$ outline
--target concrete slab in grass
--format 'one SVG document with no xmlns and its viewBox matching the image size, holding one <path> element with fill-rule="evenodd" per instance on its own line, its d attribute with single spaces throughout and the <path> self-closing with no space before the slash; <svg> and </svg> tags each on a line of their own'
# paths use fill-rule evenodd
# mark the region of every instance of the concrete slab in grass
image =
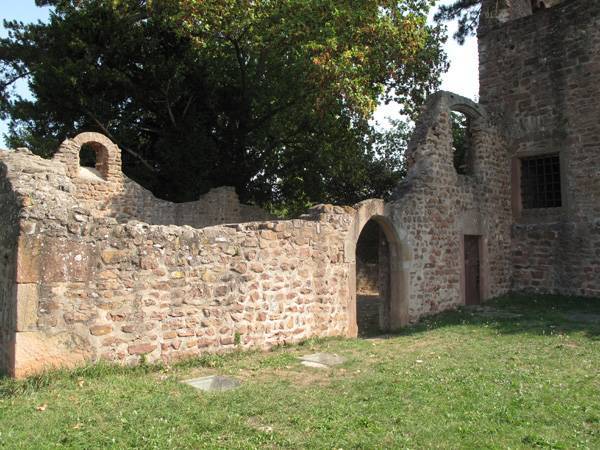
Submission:
<svg viewBox="0 0 600 450">
<path fill-rule="evenodd" d="M 300 357 L 302 364 L 309 367 L 322 368 L 326 368 L 336 366 L 342 364 L 347 360 L 343 357 L 336 354 L 326 353 L 317 353 L 315 354 L 307 355 Z"/>
<path fill-rule="evenodd" d="M 216 375 L 218 376 L 211 376 L 185 380 L 183 382 L 190 385 L 195 388 L 203 391 L 212 392 L 226 391 L 234 389 L 240 386 L 241 382 L 234 378 Z"/>
</svg>

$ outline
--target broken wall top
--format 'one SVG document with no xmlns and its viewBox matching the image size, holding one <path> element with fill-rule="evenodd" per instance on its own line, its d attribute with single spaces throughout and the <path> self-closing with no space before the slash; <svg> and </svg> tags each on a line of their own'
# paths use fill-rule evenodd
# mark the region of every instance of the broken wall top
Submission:
<svg viewBox="0 0 600 450">
<path fill-rule="evenodd" d="M 498 27 L 505 23 L 513 21 L 539 13 L 541 13 L 560 4 L 567 3 L 574 0 L 483 0 L 481 8 L 480 19 L 478 33 L 480 35 L 485 33 L 489 30 Z"/>
<path fill-rule="evenodd" d="M 215 188 L 196 201 L 184 203 L 174 203 L 158 199 L 150 192 L 125 176 L 121 169 L 121 150 L 106 137 L 97 133 L 82 133 L 74 138 L 64 141 L 52 159 L 46 160 L 25 149 L 0 152 L 1 170 L 22 203 L 36 211 L 33 218 L 66 221 L 67 210 L 78 208 L 84 213 L 94 217 L 112 217 L 120 222 L 135 220 L 160 225 L 188 225 L 198 228 L 220 224 L 268 220 L 273 217 L 256 206 L 241 204 L 233 187 Z M 80 151 L 85 144 L 95 152 L 95 167 L 83 167 L 80 163 Z"/>
</svg>

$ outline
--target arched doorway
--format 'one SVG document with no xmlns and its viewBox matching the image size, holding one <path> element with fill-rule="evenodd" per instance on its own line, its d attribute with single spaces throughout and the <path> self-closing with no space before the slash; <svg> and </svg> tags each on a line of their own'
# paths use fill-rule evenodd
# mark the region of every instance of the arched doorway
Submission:
<svg viewBox="0 0 600 450">
<path fill-rule="evenodd" d="M 372 280 L 367 286 L 376 287 L 376 298 L 384 297 L 378 301 L 382 306 L 369 304 L 365 308 L 378 311 L 371 322 L 373 333 L 378 333 L 397 330 L 408 323 L 409 311 L 408 307 L 410 287 L 409 279 L 411 255 L 410 248 L 401 241 L 397 230 L 390 220 L 383 199 L 370 199 L 355 205 L 356 213 L 352 226 L 345 243 L 345 253 L 349 266 L 348 286 L 350 294 L 348 308 L 348 321 L 347 336 L 354 337 L 371 334 L 368 328 L 359 332 L 359 320 L 363 329 L 364 317 L 359 317 L 358 311 L 357 290 L 363 295 L 362 285 L 365 281 L 357 281 L 361 276 L 359 272 L 363 271 L 361 257 L 364 251 L 369 252 L 371 260 L 376 266 L 374 270 L 371 266 Z M 357 259 L 357 246 L 364 249 L 359 251 Z"/>
<path fill-rule="evenodd" d="M 389 244 L 382 229 L 375 219 L 370 219 L 363 228 L 356 243 L 356 316 L 359 337 L 365 337 L 378 335 L 390 331 L 390 263 Z"/>
</svg>

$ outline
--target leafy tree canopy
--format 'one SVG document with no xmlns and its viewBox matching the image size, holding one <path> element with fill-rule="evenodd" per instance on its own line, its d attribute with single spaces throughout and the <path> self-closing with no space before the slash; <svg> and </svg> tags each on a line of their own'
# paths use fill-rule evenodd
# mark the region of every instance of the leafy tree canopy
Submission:
<svg viewBox="0 0 600 450">
<path fill-rule="evenodd" d="M 105 133 L 123 149 L 124 171 L 160 197 L 177 201 L 193 200 L 213 186 L 234 185 L 241 199 L 293 213 L 314 202 L 351 203 L 367 197 L 386 195 L 402 176 L 399 149 L 389 147 L 407 133 L 402 127 L 387 134 L 377 133 L 368 123 L 379 101 L 399 101 L 407 115 L 414 115 L 427 94 L 436 88 L 446 62 L 442 49 L 445 29 L 425 23 L 432 0 L 365 0 L 359 1 L 321 0 L 38 0 L 36 4 L 53 6 L 48 24 L 5 23 L 10 37 L 0 40 L 0 115 L 10 118 L 9 142 L 13 147 L 25 145 L 43 156 L 50 156 L 64 138 L 88 130 Z M 16 79 L 27 78 L 34 100 L 17 97 L 13 89 Z"/>
</svg>

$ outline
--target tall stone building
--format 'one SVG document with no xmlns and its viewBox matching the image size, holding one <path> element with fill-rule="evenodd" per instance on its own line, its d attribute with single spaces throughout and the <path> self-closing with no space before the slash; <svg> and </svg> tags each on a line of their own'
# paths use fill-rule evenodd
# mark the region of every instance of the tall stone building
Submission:
<svg viewBox="0 0 600 450">
<path fill-rule="evenodd" d="M 141 360 L 169 362 L 203 353 L 297 342 L 315 336 L 349 336 L 398 328 L 425 315 L 517 291 L 600 296 L 600 129 L 597 98 L 600 90 L 600 3 L 593 0 L 484 0 L 480 30 L 481 99 L 479 104 L 445 91 L 429 98 L 406 154 L 410 172 L 389 203 L 371 199 L 350 207 L 319 205 L 297 220 L 274 220 L 256 207 L 240 204 L 234 191 L 225 187 L 210 192 L 195 202 L 175 204 L 159 200 L 121 173 L 120 149 L 103 135 L 87 132 L 63 143 L 52 160 L 44 160 L 23 149 L 0 152 L 0 368 L 14 376 L 23 376 L 53 366 L 69 366 L 100 359 L 132 364 Z M 459 152 L 453 138 L 451 115 L 463 113 L 467 124 L 465 152 Z"/>
<path fill-rule="evenodd" d="M 512 242 L 512 274 L 511 289 L 577 295 L 600 296 L 600 101 L 600 2 L 591 0 L 514 0 L 501 2 L 488 0 L 484 4 L 479 36 L 480 72 L 480 103 L 492 112 L 505 138 L 511 164 Z"/>
</svg>

